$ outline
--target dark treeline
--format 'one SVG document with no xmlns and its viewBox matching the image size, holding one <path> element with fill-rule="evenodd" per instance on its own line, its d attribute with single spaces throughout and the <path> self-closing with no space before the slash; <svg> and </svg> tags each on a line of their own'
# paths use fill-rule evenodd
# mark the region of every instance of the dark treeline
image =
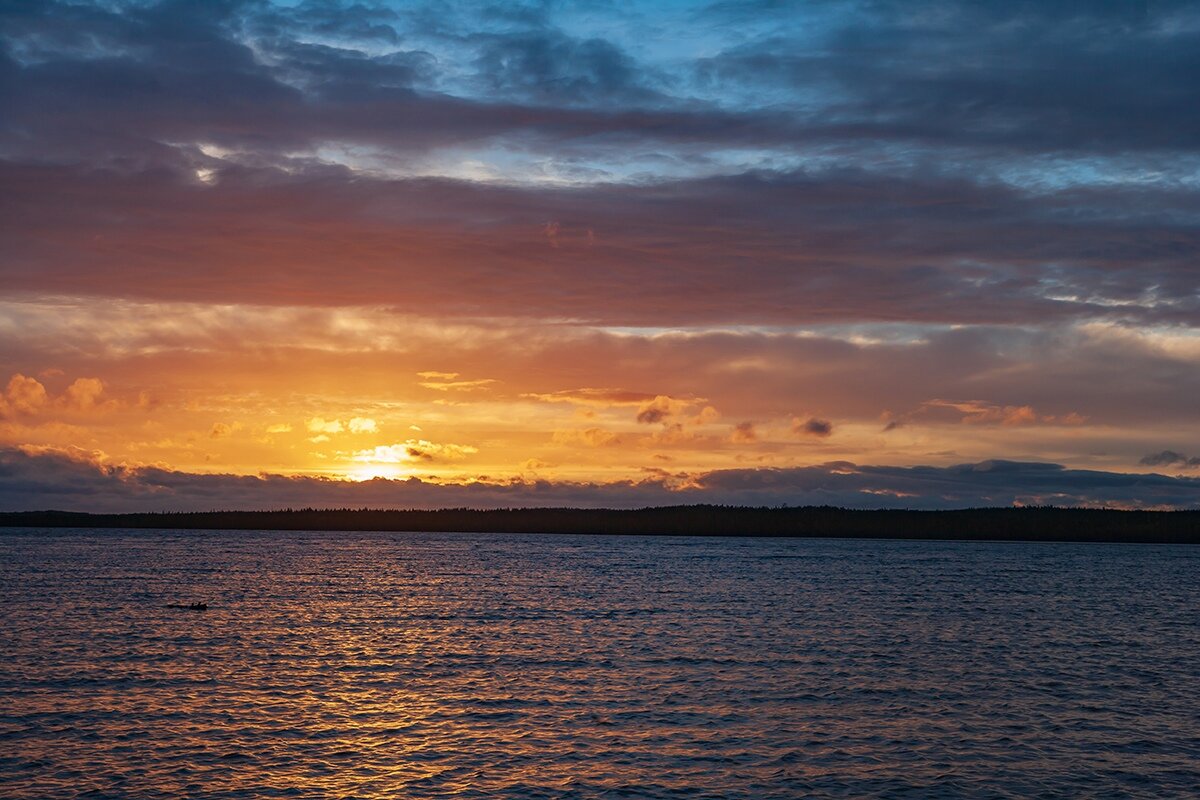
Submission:
<svg viewBox="0 0 1200 800">
<path fill-rule="evenodd" d="M 1001 540 L 1036 540 L 1165 543 L 1200 543 L 1200 511 L 1134 511 L 1041 507 L 927 511 L 905 510 L 852 510 L 833 507 L 759 508 L 701 505 L 630 510 L 554 508 L 403 510 L 342 509 L 290 509 L 270 511 L 234 511 L 104 514 L 50 511 L 0 513 L 0 526 L 255 530 L 302 530 L 604 534 Z"/>
</svg>

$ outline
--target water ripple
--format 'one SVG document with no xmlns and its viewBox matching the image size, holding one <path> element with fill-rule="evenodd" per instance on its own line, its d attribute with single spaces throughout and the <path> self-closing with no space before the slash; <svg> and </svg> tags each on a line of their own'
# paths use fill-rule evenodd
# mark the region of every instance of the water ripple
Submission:
<svg viewBox="0 0 1200 800">
<path fill-rule="evenodd" d="M 679 539 L 422 534 L 10 530 L 0 533 L 0 791 L 4 798 L 492 797 L 537 798 L 1193 797 L 1200 783 L 1200 630 L 1194 589 L 1200 585 L 1200 549 L 1187 547 L 806 540 Z M 167 606 L 207 601 L 207 612 Z"/>
</svg>

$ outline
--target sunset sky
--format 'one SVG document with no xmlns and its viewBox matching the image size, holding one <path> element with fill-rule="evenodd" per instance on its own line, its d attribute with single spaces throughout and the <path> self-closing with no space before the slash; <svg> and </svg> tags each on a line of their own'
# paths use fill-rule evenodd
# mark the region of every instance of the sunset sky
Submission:
<svg viewBox="0 0 1200 800">
<path fill-rule="evenodd" d="M 0 4 L 0 509 L 138 510 L 336 506 L 638 505 L 703 502 L 934 507 L 1044 503 L 1155 507 L 1200 507 L 1200 9 L 1195 2 L 848 0 L 733 2 L 61 2 Z"/>
</svg>

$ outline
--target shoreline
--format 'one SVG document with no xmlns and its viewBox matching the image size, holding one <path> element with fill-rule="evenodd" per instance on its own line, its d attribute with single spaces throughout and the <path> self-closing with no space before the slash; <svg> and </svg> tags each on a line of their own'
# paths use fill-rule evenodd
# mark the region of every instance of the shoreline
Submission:
<svg viewBox="0 0 1200 800">
<path fill-rule="evenodd" d="M 0 527 L 282 531 L 445 532 L 681 536 L 713 536 L 787 538 L 846 538 L 924 540 L 1100 542 L 1163 544 L 1200 544 L 1200 510 L 1154 511 L 1044 507 L 919 510 L 896 509 L 858 510 L 829 507 L 768 508 L 697 505 L 618 510 L 614 509 L 548 508 L 404 510 L 348 509 L 289 509 L 264 511 L 155 512 L 107 514 L 55 511 L 0 512 Z"/>
</svg>

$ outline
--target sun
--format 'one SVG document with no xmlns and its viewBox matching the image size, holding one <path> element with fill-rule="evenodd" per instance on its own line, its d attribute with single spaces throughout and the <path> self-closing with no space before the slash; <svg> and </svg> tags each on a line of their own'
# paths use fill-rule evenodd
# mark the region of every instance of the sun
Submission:
<svg viewBox="0 0 1200 800">
<path fill-rule="evenodd" d="M 369 481 L 379 478 L 393 480 L 405 478 L 411 476 L 411 471 L 400 465 L 392 464 L 367 464 L 349 469 L 344 473 L 346 480 L 357 482 Z"/>
</svg>

